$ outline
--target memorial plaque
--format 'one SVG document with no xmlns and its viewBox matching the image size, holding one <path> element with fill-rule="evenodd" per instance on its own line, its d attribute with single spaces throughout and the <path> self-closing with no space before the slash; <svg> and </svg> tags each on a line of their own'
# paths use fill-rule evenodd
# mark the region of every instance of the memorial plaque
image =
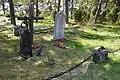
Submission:
<svg viewBox="0 0 120 80">
<path fill-rule="evenodd" d="M 65 38 L 64 37 L 64 29 L 66 21 L 66 17 L 64 13 L 60 12 L 61 13 L 57 13 L 55 19 L 54 33 L 54 40 L 57 40 Z"/>
</svg>

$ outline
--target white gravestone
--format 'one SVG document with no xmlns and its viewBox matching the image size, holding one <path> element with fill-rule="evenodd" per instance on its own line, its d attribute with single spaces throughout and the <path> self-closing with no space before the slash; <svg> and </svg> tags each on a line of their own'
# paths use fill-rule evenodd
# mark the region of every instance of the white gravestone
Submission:
<svg viewBox="0 0 120 80">
<path fill-rule="evenodd" d="M 66 21 L 66 17 L 64 13 L 60 12 L 56 14 L 55 20 L 54 33 L 54 40 L 64 39 L 64 29 Z"/>
</svg>

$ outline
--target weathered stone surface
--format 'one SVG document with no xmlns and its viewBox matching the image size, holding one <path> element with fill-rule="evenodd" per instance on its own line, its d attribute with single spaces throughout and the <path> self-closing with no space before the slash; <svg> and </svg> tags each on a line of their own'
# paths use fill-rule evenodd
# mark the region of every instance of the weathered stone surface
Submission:
<svg viewBox="0 0 120 80">
<path fill-rule="evenodd" d="M 57 13 L 56 16 L 55 20 L 54 33 L 54 40 L 56 40 L 64 38 L 64 29 L 66 21 L 65 18 L 66 20 L 65 16 L 66 17 L 64 13 L 60 12 L 61 13 Z"/>
</svg>

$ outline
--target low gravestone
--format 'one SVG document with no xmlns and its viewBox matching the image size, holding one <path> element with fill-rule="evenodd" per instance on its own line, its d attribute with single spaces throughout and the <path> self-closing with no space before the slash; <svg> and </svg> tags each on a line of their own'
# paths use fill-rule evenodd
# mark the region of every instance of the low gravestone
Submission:
<svg viewBox="0 0 120 80">
<path fill-rule="evenodd" d="M 55 21 L 54 31 L 54 35 L 53 40 L 57 40 L 64 39 L 65 38 L 64 33 L 64 29 L 66 21 L 66 17 L 64 13 L 60 12 L 56 14 Z"/>
</svg>

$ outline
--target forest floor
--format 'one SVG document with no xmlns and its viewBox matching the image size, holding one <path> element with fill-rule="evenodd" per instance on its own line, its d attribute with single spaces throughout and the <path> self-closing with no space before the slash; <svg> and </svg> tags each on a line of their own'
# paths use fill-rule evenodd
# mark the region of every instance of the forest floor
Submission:
<svg viewBox="0 0 120 80">
<path fill-rule="evenodd" d="M 43 49 L 44 55 L 39 57 L 35 56 L 27 60 L 21 59 L 18 54 L 19 46 L 19 37 L 14 37 L 16 36 L 8 37 L 12 35 L 12 29 L 8 28 L 11 27 L 10 24 L 4 25 L 0 24 L 0 80 L 41 80 L 48 77 L 65 70 L 77 64 L 83 60 L 92 53 L 92 51 L 95 47 L 100 46 L 105 46 L 108 50 L 112 51 L 116 50 L 120 48 L 120 26 L 114 25 L 89 25 L 84 28 L 84 31 L 80 26 L 79 28 L 75 28 L 71 25 L 66 25 L 70 28 L 65 30 L 65 36 L 68 40 L 68 41 L 64 43 L 68 48 L 67 49 L 63 49 L 56 47 L 52 46 L 52 44 L 51 40 L 53 37 L 53 30 L 51 31 L 48 30 L 48 33 L 47 33 L 34 34 L 34 43 L 39 44 L 44 46 Z M 118 52 L 113 55 L 113 53 L 109 54 L 110 61 L 106 63 L 94 64 L 93 64 L 91 60 L 88 61 L 79 67 L 68 73 L 63 75 L 56 79 L 57 80 L 120 80 L 120 75 L 119 77 L 120 71 L 120 52 Z M 35 31 L 39 32 L 39 28 L 46 27 L 53 27 L 53 21 L 52 23 L 50 19 L 45 19 L 45 20 L 38 22 L 40 23 L 35 23 Z M 36 55 L 36 50 L 33 50 L 33 55 Z M 0 20 L 1 24 L 3 20 Z"/>
</svg>

